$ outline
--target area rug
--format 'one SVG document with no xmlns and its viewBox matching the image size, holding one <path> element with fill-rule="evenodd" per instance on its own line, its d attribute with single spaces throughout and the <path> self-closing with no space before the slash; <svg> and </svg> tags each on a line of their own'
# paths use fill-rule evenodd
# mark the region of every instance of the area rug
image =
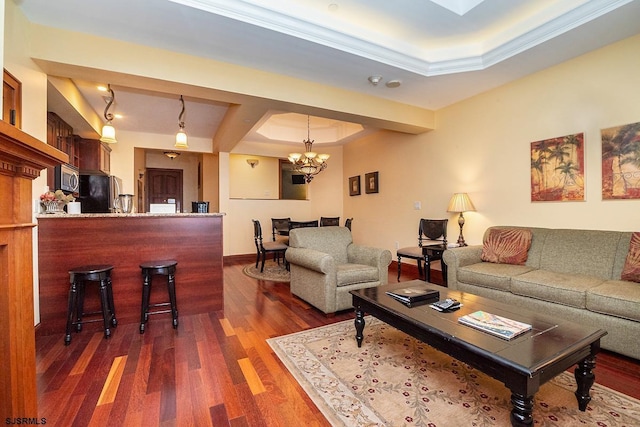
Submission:
<svg viewBox="0 0 640 427">
<path fill-rule="evenodd" d="M 290 273 L 286 269 L 284 264 L 281 260 L 280 264 L 272 260 L 269 260 L 265 262 L 264 272 L 260 272 L 260 262 L 257 268 L 255 267 L 255 263 L 248 265 L 243 268 L 243 273 L 248 276 L 256 279 L 283 282 L 290 282 Z"/>
<path fill-rule="evenodd" d="M 374 318 L 367 315 L 364 340 L 361 349 L 356 346 L 354 322 L 351 320 L 267 340 L 271 347 L 324 415 L 333 426 L 426 426 L 430 427 L 489 426 L 510 426 L 510 393 L 503 384 Z M 607 427 L 640 426 L 640 401 L 597 384 L 591 390 L 592 400 L 585 412 L 579 411 L 574 393 L 575 381 L 571 373 L 564 372 L 551 381 L 543 385 L 536 395 L 533 412 L 534 426 L 592 426 Z"/>
</svg>

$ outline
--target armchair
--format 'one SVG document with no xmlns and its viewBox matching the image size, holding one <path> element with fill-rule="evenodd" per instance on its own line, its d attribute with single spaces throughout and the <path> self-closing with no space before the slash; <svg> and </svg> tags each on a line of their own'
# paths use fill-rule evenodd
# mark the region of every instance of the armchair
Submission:
<svg viewBox="0 0 640 427">
<path fill-rule="evenodd" d="M 285 255 L 290 267 L 291 276 L 290 283 L 290 292 L 327 314 L 331 314 L 352 307 L 352 298 L 349 291 L 388 283 L 388 267 L 391 262 L 391 252 L 387 250 L 357 245 L 353 243 L 350 230 L 345 227 L 319 227 L 291 229 L 289 247 Z"/>
</svg>

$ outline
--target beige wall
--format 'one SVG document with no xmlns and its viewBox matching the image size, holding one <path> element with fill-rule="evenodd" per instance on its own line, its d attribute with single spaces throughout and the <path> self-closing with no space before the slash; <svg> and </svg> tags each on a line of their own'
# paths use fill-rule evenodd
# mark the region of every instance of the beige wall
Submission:
<svg viewBox="0 0 640 427">
<path fill-rule="evenodd" d="M 636 36 L 451 106 L 436 112 L 436 130 L 422 135 L 414 136 L 385 132 L 351 143 L 344 148 L 345 178 L 375 170 L 380 171 L 380 194 L 350 197 L 345 189 L 344 214 L 354 217 L 354 239 L 395 251 L 395 241 L 401 246 L 416 245 L 418 218 L 449 218 L 449 241 L 456 241 L 458 236 L 457 215 L 445 211 L 453 192 L 468 192 L 478 211 L 466 213 L 465 236 L 467 243 L 480 244 L 485 227 L 498 224 L 616 230 L 640 230 L 637 215 L 640 208 L 640 200 L 603 201 L 601 197 L 601 129 L 640 121 L 640 103 L 638 97 L 640 82 L 640 36 Z M 580 132 L 585 134 L 586 202 L 530 202 L 530 142 Z M 421 201 L 422 210 L 413 210 L 414 201 Z"/>
</svg>

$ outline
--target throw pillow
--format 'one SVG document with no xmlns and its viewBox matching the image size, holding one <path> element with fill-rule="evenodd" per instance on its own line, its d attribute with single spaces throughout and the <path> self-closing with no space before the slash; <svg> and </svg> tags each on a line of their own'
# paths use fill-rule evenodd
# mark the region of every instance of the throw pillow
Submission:
<svg viewBox="0 0 640 427">
<path fill-rule="evenodd" d="M 634 232 L 632 235 L 629 250 L 621 276 L 622 280 L 632 281 L 640 283 L 640 232 Z"/>
<path fill-rule="evenodd" d="M 522 265 L 526 263 L 532 238 L 532 234 L 530 230 L 526 229 L 510 228 L 501 229 L 497 228 L 492 228 L 489 232 L 483 244 L 481 259 L 487 262 Z"/>
</svg>

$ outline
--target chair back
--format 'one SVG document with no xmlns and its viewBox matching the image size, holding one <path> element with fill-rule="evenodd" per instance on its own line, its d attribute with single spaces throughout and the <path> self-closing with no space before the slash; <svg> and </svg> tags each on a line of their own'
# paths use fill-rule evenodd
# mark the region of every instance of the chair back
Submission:
<svg viewBox="0 0 640 427">
<path fill-rule="evenodd" d="M 290 247 L 304 248 L 313 249 L 330 255 L 335 259 L 338 264 L 344 264 L 348 262 L 347 248 L 352 242 L 351 232 L 346 227 L 320 227 L 316 228 L 299 228 L 290 231 Z"/>
<path fill-rule="evenodd" d="M 420 219 L 418 243 L 420 247 L 422 246 L 424 241 L 439 241 L 446 245 L 447 243 L 447 227 L 448 219 Z"/>
<path fill-rule="evenodd" d="M 347 218 L 345 222 L 345 227 L 349 229 L 350 231 L 351 229 L 351 227 L 353 218 Z"/>
<path fill-rule="evenodd" d="M 273 241 L 277 241 L 276 237 L 279 233 L 281 231 L 287 231 L 289 230 L 289 226 L 290 218 L 271 218 L 272 224 L 272 231 Z"/>
<path fill-rule="evenodd" d="M 252 220 L 254 227 L 254 239 L 256 247 L 259 251 L 262 247 L 262 232 L 261 225 L 259 220 L 253 220 L 252 218 Z"/>
<path fill-rule="evenodd" d="M 313 220 L 315 221 L 290 221 L 289 224 L 289 230 L 299 228 L 314 227 L 318 227 L 318 220 Z"/>
<path fill-rule="evenodd" d="M 320 221 L 319 223 L 320 227 L 327 226 L 339 226 L 340 218 L 341 217 L 320 217 Z"/>
</svg>

